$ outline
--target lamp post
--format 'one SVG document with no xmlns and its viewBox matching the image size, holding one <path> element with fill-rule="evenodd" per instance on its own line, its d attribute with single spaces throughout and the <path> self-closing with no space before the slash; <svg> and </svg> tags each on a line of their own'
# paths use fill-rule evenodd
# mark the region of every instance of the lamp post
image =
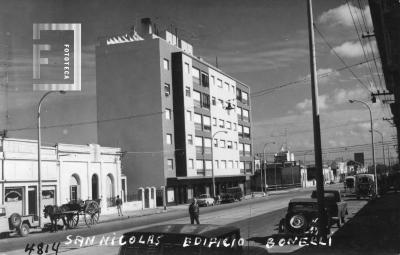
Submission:
<svg viewBox="0 0 400 255">
<path fill-rule="evenodd" d="M 377 181 L 378 183 L 377 176 L 375 160 L 374 143 L 374 138 L 372 130 L 373 130 L 373 125 L 372 112 L 370 107 L 366 102 L 359 100 L 350 99 L 349 102 L 352 103 L 356 102 L 360 103 L 364 105 L 368 108 L 370 116 L 370 123 L 371 137 L 372 155 L 374 172 L 375 184 L 375 190 L 377 196 L 378 194 L 378 186 Z"/>
<path fill-rule="evenodd" d="M 38 137 L 38 141 L 37 145 L 38 145 L 37 151 L 38 155 L 38 209 L 39 227 L 42 227 L 42 221 L 41 217 L 42 211 L 41 212 L 42 200 L 42 193 L 41 166 L 41 121 L 40 117 L 41 109 L 41 105 L 45 98 L 50 94 L 55 92 L 59 92 L 60 94 L 64 94 L 67 92 L 63 91 L 47 91 L 41 98 L 38 104 L 37 111 L 37 117 Z"/>
<path fill-rule="evenodd" d="M 380 135 L 381 137 L 382 149 L 383 163 L 385 166 L 385 152 L 384 148 L 383 135 L 381 132 L 375 129 L 372 131 L 374 131 Z"/>
<path fill-rule="evenodd" d="M 262 171 L 261 174 L 261 191 L 263 191 L 263 187 L 267 187 L 266 186 L 266 166 L 265 168 L 266 164 L 266 149 L 268 144 L 275 144 L 274 140 L 273 142 L 269 142 L 265 143 L 263 150 L 263 169 L 261 170 L 264 170 L 264 186 L 262 184 Z"/>
<path fill-rule="evenodd" d="M 215 186 L 215 179 L 214 170 L 213 153 L 214 141 L 214 137 L 219 133 L 223 133 L 227 134 L 229 132 L 225 131 L 218 131 L 214 133 L 212 137 L 211 152 L 211 158 L 212 174 L 212 179 L 213 191 L 213 195 L 214 199 L 216 197 Z"/>
</svg>

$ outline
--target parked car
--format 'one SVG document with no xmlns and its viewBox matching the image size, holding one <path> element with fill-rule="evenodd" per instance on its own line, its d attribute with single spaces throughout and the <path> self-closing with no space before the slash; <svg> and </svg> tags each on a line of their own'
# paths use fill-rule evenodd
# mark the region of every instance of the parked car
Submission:
<svg viewBox="0 0 400 255">
<path fill-rule="evenodd" d="M 24 237 L 28 235 L 30 231 L 31 228 L 38 228 L 39 226 L 38 217 L 35 215 L 25 215 L 23 216 L 17 213 L 12 213 L 9 218 L 7 215 L 8 215 L 6 211 L 8 209 L 5 207 L 0 207 L 0 236 L 1 238 L 9 236 L 9 234 L 13 232 L 17 232 L 20 236 Z"/>
<path fill-rule="evenodd" d="M 345 220 L 345 215 L 349 214 L 348 213 L 347 207 L 347 203 L 341 199 L 341 194 L 339 190 L 324 190 L 324 204 L 327 211 L 328 217 L 328 221 L 329 225 L 334 225 L 332 224 L 337 223 L 337 226 L 340 227 L 344 224 Z M 311 198 L 317 199 L 317 193 L 315 189 L 311 194 Z"/>
<path fill-rule="evenodd" d="M 364 198 L 370 198 L 372 199 L 376 197 L 375 184 L 375 179 L 373 174 L 360 174 L 356 175 L 356 182 L 355 191 L 357 199 Z"/>
<path fill-rule="evenodd" d="M 241 201 L 243 197 L 243 193 L 241 188 L 239 187 L 231 187 L 226 189 L 226 193 L 229 194 L 233 196 L 235 200 L 240 201 Z"/>
<path fill-rule="evenodd" d="M 160 225 L 144 228 L 130 232 L 124 233 L 121 243 L 124 244 L 120 247 L 118 255 L 129 255 L 152 254 L 166 255 L 195 254 L 221 254 L 238 255 L 243 254 L 244 239 L 240 237 L 240 229 L 232 226 L 221 226 L 206 224 L 195 225 L 185 224 L 171 224 L 167 225 Z M 228 247 L 221 244 L 217 246 L 218 240 L 226 240 L 226 243 L 233 245 Z"/>
<path fill-rule="evenodd" d="M 317 200 L 312 198 L 297 198 L 295 199 L 291 199 L 289 203 L 287 212 L 285 216 L 280 220 L 278 229 L 279 233 L 296 234 L 303 234 L 312 232 L 313 230 L 317 228 L 318 220 L 318 207 Z"/>
<path fill-rule="evenodd" d="M 235 199 L 233 195 L 232 194 L 224 193 L 225 194 L 221 194 L 221 199 L 220 203 L 222 204 L 223 203 L 231 203 L 235 202 Z"/>
<path fill-rule="evenodd" d="M 197 202 L 199 206 L 214 206 L 215 202 L 214 198 L 210 197 L 211 196 L 207 194 L 203 194 L 201 195 L 197 198 Z"/>
</svg>

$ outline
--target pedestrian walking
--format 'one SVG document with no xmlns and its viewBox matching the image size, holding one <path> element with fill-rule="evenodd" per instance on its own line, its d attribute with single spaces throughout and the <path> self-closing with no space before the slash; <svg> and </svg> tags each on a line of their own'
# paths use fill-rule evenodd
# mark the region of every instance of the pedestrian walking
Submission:
<svg viewBox="0 0 400 255">
<path fill-rule="evenodd" d="M 195 220 L 197 224 L 200 224 L 199 219 L 199 207 L 197 203 L 197 199 L 195 197 L 189 207 L 189 212 L 191 224 L 195 224 L 194 223 Z"/>
<path fill-rule="evenodd" d="M 121 206 L 122 208 L 122 202 L 123 204 L 121 197 L 120 199 L 119 195 L 117 195 L 116 202 L 116 204 L 118 212 L 118 216 L 123 216 L 122 210 Z"/>
</svg>

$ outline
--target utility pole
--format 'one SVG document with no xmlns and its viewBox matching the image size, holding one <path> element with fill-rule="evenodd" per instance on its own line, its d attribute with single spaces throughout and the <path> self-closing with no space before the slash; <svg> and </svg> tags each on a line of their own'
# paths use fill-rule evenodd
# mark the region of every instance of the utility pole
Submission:
<svg viewBox="0 0 400 255">
<path fill-rule="evenodd" d="M 315 49 L 313 21 L 312 4 L 312 0 L 307 0 L 308 21 L 309 37 L 310 66 L 311 76 L 312 103 L 313 117 L 314 148 L 315 154 L 315 158 L 317 189 L 318 217 L 321 221 L 318 221 L 318 234 L 325 242 L 327 239 L 327 219 L 325 214 L 324 197 L 324 184 L 323 180 L 322 157 L 321 143 L 320 126 L 320 121 L 318 101 L 318 87 L 316 71 L 316 66 Z"/>
</svg>

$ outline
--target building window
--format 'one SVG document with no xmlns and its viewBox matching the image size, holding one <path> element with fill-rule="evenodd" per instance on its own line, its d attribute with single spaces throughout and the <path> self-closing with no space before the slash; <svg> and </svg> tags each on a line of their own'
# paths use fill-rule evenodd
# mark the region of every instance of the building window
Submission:
<svg viewBox="0 0 400 255">
<path fill-rule="evenodd" d="M 226 169 L 227 164 L 226 166 L 226 160 L 221 160 L 221 167 L 222 169 Z"/>
<path fill-rule="evenodd" d="M 239 155 L 244 156 L 244 144 L 243 143 L 239 143 Z"/>
<path fill-rule="evenodd" d="M 224 103 L 222 99 L 218 99 L 218 101 L 221 106 L 222 109 L 224 107 Z"/>
<path fill-rule="evenodd" d="M 207 74 L 203 73 L 201 73 L 201 83 L 203 87 L 209 87 L 209 78 Z"/>
<path fill-rule="evenodd" d="M 196 136 L 195 139 L 196 153 L 199 154 L 203 154 L 203 138 L 198 136 Z"/>
<path fill-rule="evenodd" d="M 193 98 L 194 106 L 197 107 L 201 107 L 201 93 L 197 91 L 193 90 Z"/>
<path fill-rule="evenodd" d="M 185 95 L 188 97 L 192 96 L 191 95 L 191 91 L 190 87 L 186 86 L 185 89 Z"/>
<path fill-rule="evenodd" d="M 213 126 L 217 126 L 217 119 L 213 117 L 212 120 L 212 124 Z"/>
<path fill-rule="evenodd" d="M 238 127 L 238 135 L 239 137 L 243 137 L 243 126 L 239 124 Z"/>
<path fill-rule="evenodd" d="M 236 109 L 237 115 L 239 120 L 242 120 L 242 108 L 238 107 L 236 107 Z"/>
<path fill-rule="evenodd" d="M 233 167 L 233 160 L 230 160 L 226 163 L 228 163 L 227 166 L 228 169 L 232 169 Z"/>
<path fill-rule="evenodd" d="M 226 147 L 225 140 L 220 140 L 219 143 L 219 147 L 221 148 L 225 148 Z"/>
<path fill-rule="evenodd" d="M 204 167 L 204 161 L 202 160 L 196 160 L 196 165 L 197 175 L 199 175 L 204 176 L 205 172 Z"/>
<path fill-rule="evenodd" d="M 242 95 L 241 90 L 237 88 L 236 91 L 236 99 L 239 101 L 243 100 L 242 99 Z"/>
<path fill-rule="evenodd" d="M 245 121 L 249 122 L 249 111 L 245 109 L 242 110 L 243 114 L 243 121 Z"/>
<path fill-rule="evenodd" d="M 242 103 L 248 105 L 248 93 L 244 92 L 242 92 Z"/>
<path fill-rule="evenodd" d="M 211 86 L 214 86 L 215 84 L 215 78 L 212 74 L 210 80 Z"/>
<path fill-rule="evenodd" d="M 222 129 L 223 128 L 225 127 L 225 123 L 224 120 L 220 119 L 219 121 L 219 125 Z"/>
<path fill-rule="evenodd" d="M 192 121 L 192 112 L 188 110 L 186 111 L 187 119 L 188 121 Z"/>
<path fill-rule="evenodd" d="M 167 160 L 168 168 L 168 169 L 172 170 L 173 168 L 173 159 L 169 159 Z"/>
<path fill-rule="evenodd" d="M 227 121 L 226 123 L 226 127 L 227 129 L 231 129 L 232 127 L 231 126 L 231 122 Z"/>
<path fill-rule="evenodd" d="M 214 162 L 214 166 L 217 170 L 219 167 L 219 162 L 220 161 L 216 160 Z"/>
<path fill-rule="evenodd" d="M 232 141 L 227 141 L 227 147 L 228 149 L 232 149 Z"/>
<path fill-rule="evenodd" d="M 211 148 L 212 144 L 211 143 L 211 139 L 209 138 L 204 138 L 204 154 L 211 154 Z"/>
<path fill-rule="evenodd" d="M 235 163 L 234 168 L 238 168 L 238 161 L 235 161 Z"/>
<path fill-rule="evenodd" d="M 246 174 L 247 173 L 252 173 L 252 163 L 251 161 L 246 161 L 244 164 Z"/>
<path fill-rule="evenodd" d="M 209 131 L 210 133 L 211 129 L 211 118 L 207 116 L 203 116 L 203 128 L 205 131 Z"/>
<path fill-rule="evenodd" d="M 198 130 L 202 130 L 202 116 L 199 114 L 195 113 L 194 116 L 195 129 Z"/>
<path fill-rule="evenodd" d="M 205 108 L 209 109 L 210 107 L 210 96 L 206 94 L 202 94 L 202 107 Z"/>
<path fill-rule="evenodd" d="M 243 134 L 244 138 L 250 138 L 250 128 L 245 126 L 243 128 Z"/>
<path fill-rule="evenodd" d="M 166 108 L 165 113 L 166 118 L 167 120 L 171 120 L 171 109 Z"/>
<path fill-rule="evenodd" d="M 237 124 L 235 123 L 233 123 L 233 130 L 236 131 L 237 131 Z"/>
<path fill-rule="evenodd" d="M 212 97 L 212 105 L 214 105 L 215 107 L 216 103 L 216 98 L 214 97 Z"/>
<path fill-rule="evenodd" d="M 221 88 L 222 88 L 222 80 L 221 79 L 217 79 L 217 86 Z"/>
<path fill-rule="evenodd" d="M 194 160 L 193 159 L 189 159 L 188 162 L 188 167 L 189 169 L 193 169 L 194 167 Z"/>
<path fill-rule="evenodd" d="M 169 60 L 167 59 L 163 59 L 163 66 L 165 70 L 169 70 Z"/>
<path fill-rule="evenodd" d="M 236 142 L 234 142 L 234 147 L 235 145 L 234 149 L 237 150 L 238 148 L 238 143 Z"/>
<path fill-rule="evenodd" d="M 218 147 L 218 139 L 214 138 L 214 147 Z"/>
<path fill-rule="evenodd" d="M 225 82 L 225 89 L 228 91 L 230 91 L 230 87 L 229 83 Z"/>
<path fill-rule="evenodd" d="M 164 86 L 165 96 L 169 96 L 170 94 L 170 84 L 165 83 Z"/>
<path fill-rule="evenodd" d="M 193 135 L 189 134 L 187 136 L 188 143 L 189 145 L 193 145 Z"/>
<path fill-rule="evenodd" d="M 243 174 L 245 173 L 245 169 L 244 162 L 242 161 L 240 161 L 239 164 L 240 173 Z"/>
<path fill-rule="evenodd" d="M 244 144 L 244 152 L 246 153 L 243 155 L 248 157 L 251 156 L 251 145 L 249 144 Z"/>
<path fill-rule="evenodd" d="M 232 85 L 232 92 L 235 93 L 235 87 L 236 86 Z"/>
<path fill-rule="evenodd" d="M 192 74 L 193 84 L 198 85 L 200 85 L 200 70 L 196 68 L 192 67 Z"/>
<path fill-rule="evenodd" d="M 184 66 L 185 64 L 185 70 L 187 74 L 190 74 L 190 67 L 189 63 L 186 63 L 185 61 Z"/>
<path fill-rule="evenodd" d="M 172 144 L 172 134 L 167 134 L 166 137 L 166 143 L 168 144 Z"/>
</svg>

